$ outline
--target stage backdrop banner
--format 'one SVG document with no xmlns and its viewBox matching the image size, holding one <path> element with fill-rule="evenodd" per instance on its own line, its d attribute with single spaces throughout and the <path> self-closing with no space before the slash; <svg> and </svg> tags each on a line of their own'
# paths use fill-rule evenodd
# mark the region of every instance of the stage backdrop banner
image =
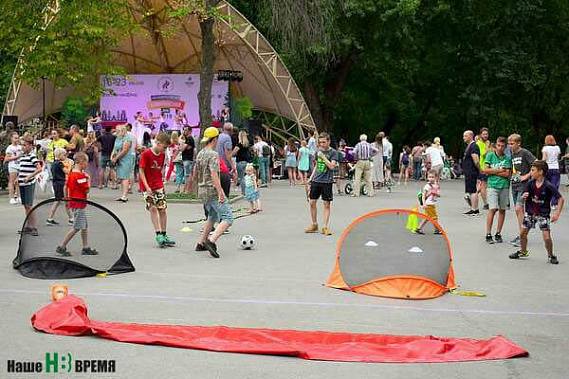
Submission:
<svg viewBox="0 0 569 379">
<path fill-rule="evenodd" d="M 187 123 L 192 126 L 197 126 L 199 122 L 199 116 L 197 95 L 200 87 L 200 76 L 196 74 L 166 74 L 162 75 L 131 75 L 127 77 L 117 76 L 101 76 L 100 79 L 105 91 L 100 103 L 101 116 L 103 123 L 115 124 L 127 121 L 135 126 L 136 113 L 140 111 L 146 121 L 145 125 L 156 132 L 161 129 L 178 130 L 182 127 L 176 115 L 176 111 L 185 114 Z M 214 121 L 221 121 L 221 114 L 224 108 L 228 89 L 228 81 L 218 81 L 214 78 L 212 88 L 212 113 Z"/>
</svg>

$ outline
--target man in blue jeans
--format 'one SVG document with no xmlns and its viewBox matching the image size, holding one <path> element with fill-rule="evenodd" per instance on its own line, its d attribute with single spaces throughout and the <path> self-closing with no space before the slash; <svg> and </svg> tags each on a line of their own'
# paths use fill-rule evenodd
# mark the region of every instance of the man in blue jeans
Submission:
<svg viewBox="0 0 569 379">
<path fill-rule="evenodd" d="M 269 167 L 271 151 L 271 148 L 269 144 L 263 140 L 259 135 L 255 137 L 256 142 L 254 146 L 259 162 L 260 175 L 261 181 L 264 185 L 268 183 Z"/>
<path fill-rule="evenodd" d="M 195 164 L 194 173 L 194 182 L 199 182 L 200 195 L 204 204 L 204 209 L 207 215 L 207 221 L 204 226 L 202 234 L 196 247 L 196 251 L 208 251 L 212 257 L 219 258 L 216 242 L 221 235 L 226 231 L 233 222 L 233 215 L 227 199 L 221 185 L 220 176 L 220 157 L 216 150 L 216 146 L 218 141 L 219 132 L 217 128 L 209 127 L 204 131 L 204 135 L 201 141 L 205 144 L 204 148 L 198 153 Z M 217 221 L 219 223 L 210 237 L 209 234 Z"/>
</svg>

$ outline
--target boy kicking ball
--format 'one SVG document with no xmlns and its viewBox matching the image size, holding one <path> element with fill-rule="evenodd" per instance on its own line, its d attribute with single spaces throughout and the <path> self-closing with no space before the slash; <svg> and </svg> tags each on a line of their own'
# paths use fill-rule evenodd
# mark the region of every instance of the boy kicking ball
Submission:
<svg viewBox="0 0 569 379">
<path fill-rule="evenodd" d="M 73 227 L 66 235 L 61 245 L 56 248 L 56 254 L 63 256 L 69 256 L 72 254 L 66 249 L 67 245 L 80 230 L 83 249 L 82 247 L 81 255 L 97 255 L 98 251 L 89 247 L 88 240 L 88 226 L 86 210 L 87 203 L 80 201 L 75 201 L 69 200 L 69 208 L 73 213 Z M 69 198 L 73 199 L 86 200 L 90 187 L 90 177 L 83 172 L 87 168 L 88 162 L 88 157 L 84 152 L 75 153 L 75 165 L 68 177 L 67 184 L 68 194 Z"/>
<path fill-rule="evenodd" d="M 555 222 L 559 219 L 564 203 L 564 199 L 553 185 L 545 179 L 548 169 L 547 162 L 538 160 L 532 163 L 531 168 L 531 179 L 525 184 L 521 198 L 525 203 L 525 214 L 520 236 L 521 250 L 509 255 L 509 259 L 516 259 L 528 257 L 530 253 L 527 249 L 527 236 L 530 229 L 534 228 L 538 225 L 542 233 L 550 264 L 559 264 L 558 258 L 553 253 L 553 243 L 550 231 L 550 223 Z M 555 213 L 550 218 L 551 206 L 551 201 L 558 198 L 558 207 Z"/>
</svg>

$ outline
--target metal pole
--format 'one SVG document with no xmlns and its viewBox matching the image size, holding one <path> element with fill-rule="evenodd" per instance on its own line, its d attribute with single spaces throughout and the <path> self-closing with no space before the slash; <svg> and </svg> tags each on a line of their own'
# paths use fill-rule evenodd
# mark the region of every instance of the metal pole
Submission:
<svg viewBox="0 0 569 379">
<path fill-rule="evenodd" d="M 46 76 L 42 76 L 42 90 L 43 110 L 43 121 L 42 130 L 46 131 L 47 127 L 46 106 L 46 93 L 45 84 Z"/>
</svg>

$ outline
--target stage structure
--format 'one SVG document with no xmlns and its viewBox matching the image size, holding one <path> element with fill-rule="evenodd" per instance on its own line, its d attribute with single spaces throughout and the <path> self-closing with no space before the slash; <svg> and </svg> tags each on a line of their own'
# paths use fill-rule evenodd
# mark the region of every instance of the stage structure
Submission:
<svg viewBox="0 0 569 379">
<path fill-rule="evenodd" d="M 226 1 L 220 1 L 218 7 L 220 12 L 227 17 L 217 21 L 215 25 L 217 57 L 214 71 L 223 70 L 242 71 L 244 81 L 232 83 L 233 90 L 239 95 L 248 96 L 251 100 L 255 110 L 280 116 L 292 121 L 263 126 L 268 135 L 285 139 L 291 137 L 305 137 L 307 131 L 316 131 L 316 126 L 301 92 L 278 54 L 264 36 L 236 9 Z M 201 40 L 199 24 L 195 16 L 180 25 L 173 35 L 166 38 L 160 31 L 168 27 L 168 0 L 131 0 L 129 6 L 133 19 L 140 24 L 141 28 L 120 42 L 113 50 L 116 64 L 124 68 L 129 75 L 151 74 L 156 75 L 179 74 L 195 74 L 200 72 L 201 60 Z M 21 123 L 42 115 L 42 93 L 19 81 L 16 71 L 9 90 L 4 110 L 5 115 L 17 115 Z M 61 111 L 63 102 L 67 96 L 75 93 L 73 88 L 56 89 L 48 80 L 46 84 L 46 111 L 48 115 Z M 59 10 L 59 0 L 51 0 L 46 7 L 45 28 L 49 26 Z M 17 66 L 17 70 L 25 70 L 25 49 Z"/>
</svg>

